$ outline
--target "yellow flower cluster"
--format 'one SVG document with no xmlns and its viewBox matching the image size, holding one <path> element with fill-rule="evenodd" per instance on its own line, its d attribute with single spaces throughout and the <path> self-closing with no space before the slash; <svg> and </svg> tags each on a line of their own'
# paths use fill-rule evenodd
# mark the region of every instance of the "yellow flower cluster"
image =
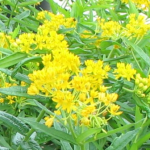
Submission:
<svg viewBox="0 0 150 150">
<path fill-rule="evenodd" d="M 131 14 L 129 17 L 129 22 L 126 26 L 126 28 L 124 32 L 124 35 L 127 37 L 132 37 L 130 38 L 135 37 L 140 38 L 147 34 L 147 33 L 150 29 L 150 25 L 148 24 L 146 24 L 146 18 L 144 16 L 140 15 L 139 15 L 137 18 L 135 14 Z"/>
<path fill-rule="evenodd" d="M 137 7 L 142 9 L 147 10 L 150 6 L 150 1 L 148 0 L 132 0 L 130 1 L 137 5 Z M 127 3 L 129 3 L 129 0 L 122 0 L 122 2 Z"/>
<path fill-rule="evenodd" d="M 121 24 L 115 21 L 109 21 L 107 22 L 103 19 L 99 19 L 97 20 L 99 23 L 100 27 L 102 31 L 102 35 L 100 36 L 105 37 L 113 37 L 111 38 L 116 39 L 120 38 L 121 34 L 122 28 Z"/>
<path fill-rule="evenodd" d="M 54 52 L 51 56 L 50 54 L 43 57 L 43 62 L 44 68 L 41 70 L 35 71 L 31 74 L 28 75 L 32 83 L 28 89 L 28 94 L 34 95 L 39 94 L 47 95 L 48 97 L 52 97 L 52 99 L 56 105 L 55 106 L 56 110 L 60 110 L 65 113 L 66 113 L 66 117 L 63 117 L 63 120 L 67 120 L 68 118 L 75 122 L 75 124 L 87 126 L 92 127 L 99 127 L 105 125 L 109 119 L 115 115 L 119 115 L 123 112 L 118 112 L 120 107 L 120 106 L 114 104 L 118 97 L 117 93 L 110 93 L 112 94 L 106 93 L 107 87 L 103 86 L 103 80 L 108 78 L 108 72 L 111 68 L 107 65 L 104 65 L 102 60 L 95 61 L 91 60 L 85 61 L 85 67 L 83 68 L 79 65 L 81 64 L 78 56 L 75 55 L 66 50 L 67 51 L 61 51 L 58 53 Z M 56 116 L 47 118 L 45 124 L 50 127 Z M 105 119 L 104 112 L 108 114 L 108 115 Z M 58 111 L 57 111 L 56 115 L 57 115 Z"/>
<path fill-rule="evenodd" d="M 56 31 L 61 27 L 59 26 L 63 26 L 67 28 L 74 28 L 76 25 L 76 20 L 75 22 L 74 18 L 65 18 L 62 14 L 58 14 L 56 15 L 50 12 L 46 11 L 42 11 L 38 13 L 37 19 L 42 21 L 44 22 L 44 26 L 42 27 L 43 29 L 48 26 L 49 30 L 52 31 Z"/>
<path fill-rule="evenodd" d="M 117 63 L 117 69 L 114 70 L 114 73 L 116 73 L 115 77 L 116 75 L 116 79 L 120 78 L 121 77 L 125 78 L 129 81 L 132 79 L 134 79 L 134 75 L 136 74 L 136 70 L 131 68 L 133 67 L 129 64 L 121 63 Z"/>
<path fill-rule="evenodd" d="M 42 25 L 38 27 L 38 29 L 37 33 L 24 33 L 19 35 L 19 39 L 18 37 L 11 45 L 11 49 L 15 51 L 22 51 L 28 53 L 33 50 L 47 50 L 49 54 L 52 50 L 58 51 L 56 50 L 63 50 L 68 48 L 68 44 L 67 43 L 64 39 L 64 35 L 56 33 L 61 26 L 63 26 L 67 28 L 75 27 L 76 22 L 72 19 L 74 18 L 64 18 L 64 16 L 62 15 L 55 15 L 49 12 L 45 11 L 42 12 L 40 12 L 37 18 L 40 19 L 40 17 L 44 19 L 46 19 Z M 48 20 L 42 16 L 47 14 L 48 17 L 49 15 L 50 20 Z"/>
<path fill-rule="evenodd" d="M 147 33 L 150 29 L 150 25 L 146 23 L 146 18 L 142 15 L 140 15 L 136 17 L 136 15 L 135 14 L 131 14 L 130 16 L 129 14 L 129 20 L 128 18 L 129 22 L 125 25 L 125 27 L 121 24 L 119 22 L 113 21 L 106 21 L 103 19 L 99 19 L 98 17 L 97 21 L 101 29 L 102 34 L 100 35 L 103 37 L 111 38 L 114 39 L 118 39 L 125 36 L 126 37 L 130 39 L 133 38 L 140 38 L 147 34 Z"/>
<path fill-rule="evenodd" d="M 14 41 L 11 36 L 7 35 L 4 33 L 0 33 L 0 39 L 1 43 L 0 41 L 0 47 L 7 48 L 9 48 L 11 43 L 14 42 Z"/>
</svg>

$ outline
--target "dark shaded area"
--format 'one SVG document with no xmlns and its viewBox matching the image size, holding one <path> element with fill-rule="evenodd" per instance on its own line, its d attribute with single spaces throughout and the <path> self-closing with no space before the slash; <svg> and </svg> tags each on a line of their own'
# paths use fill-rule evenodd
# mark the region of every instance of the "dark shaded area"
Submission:
<svg viewBox="0 0 150 150">
<path fill-rule="evenodd" d="M 50 7 L 49 3 L 45 0 L 44 0 L 39 4 L 41 5 L 37 5 L 36 8 L 36 9 L 41 10 L 46 10 L 50 11 Z"/>
</svg>

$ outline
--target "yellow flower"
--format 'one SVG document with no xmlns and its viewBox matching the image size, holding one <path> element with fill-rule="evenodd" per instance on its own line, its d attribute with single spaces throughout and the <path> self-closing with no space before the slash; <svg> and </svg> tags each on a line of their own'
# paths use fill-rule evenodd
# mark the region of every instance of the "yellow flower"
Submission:
<svg viewBox="0 0 150 150">
<path fill-rule="evenodd" d="M 51 118 L 47 116 L 48 117 L 43 118 L 45 119 L 45 124 L 47 127 L 51 127 L 52 126 L 54 121 L 54 117 L 51 117 Z"/>
<path fill-rule="evenodd" d="M 39 94 L 39 91 L 37 87 L 33 84 L 32 83 L 28 89 L 27 93 L 30 95 L 35 95 Z"/>
<path fill-rule="evenodd" d="M 145 16 L 140 15 L 136 17 L 136 16 L 135 14 L 131 14 L 129 17 L 129 22 L 126 26 L 126 28 L 124 28 L 124 36 L 126 36 L 130 38 L 134 37 L 139 38 L 140 38 L 147 34 L 147 33 L 150 29 L 150 25 L 146 23 L 146 19 Z"/>
<path fill-rule="evenodd" d="M 73 110 L 75 109 L 74 100 L 73 102 L 74 98 L 74 94 L 73 96 L 72 93 L 68 91 L 56 91 L 53 96 L 52 100 L 55 102 L 56 102 L 56 108 L 60 108 L 68 113 L 69 113 Z"/>
<path fill-rule="evenodd" d="M 81 125 L 88 126 L 90 125 L 90 119 L 86 118 L 88 117 L 83 117 L 81 120 Z"/>
<path fill-rule="evenodd" d="M 134 79 L 134 74 L 135 76 L 136 71 L 134 68 L 133 70 L 130 64 L 118 63 L 117 64 L 117 69 L 114 70 L 114 73 L 118 74 L 114 76 L 116 76 L 116 79 L 121 78 L 119 77 L 127 78 L 128 81 L 131 81 L 129 80 Z"/>
<path fill-rule="evenodd" d="M 107 93 L 107 96 L 106 96 L 108 100 L 108 101 L 113 102 L 115 102 L 117 100 L 118 96 L 118 94 L 116 93 L 110 93 L 112 94 Z"/>
<path fill-rule="evenodd" d="M 90 89 L 90 85 L 89 78 L 84 76 L 75 76 L 71 82 L 72 88 L 73 88 L 77 91 L 84 92 L 88 92 Z"/>
<path fill-rule="evenodd" d="M 105 20 L 101 19 L 100 22 L 100 24 L 99 24 L 101 28 L 102 32 L 102 37 L 110 37 L 114 39 L 116 39 L 120 38 L 122 31 L 122 26 L 120 25 L 121 24 L 115 21 L 111 21 L 105 22 Z"/>
<path fill-rule="evenodd" d="M 109 109 L 110 114 L 115 116 L 116 115 L 121 115 L 122 113 L 122 111 L 120 111 L 118 112 L 119 108 L 120 110 L 120 106 L 113 104 L 111 105 L 110 106 L 110 111 Z"/>
<path fill-rule="evenodd" d="M 149 9 L 150 3 L 150 1 L 148 0 L 132 0 L 130 1 L 134 3 L 138 6 L 137 7 L 145 10 Z M 129 0 L 122 0 L 122 2 L 127 3 L 129 3 Z"/>
<path fill-rule="evenodd" d="M 0 98 L 0 103 L 4 103 L 4 98 Z"/>
<path fill-rule="evenodd" d="M 82 109 L 81 114 L 83 117 L 89 117 L 89 115 L 95 113 L 96 109 L 95 106 L 90 105 Z"/>
</svg>

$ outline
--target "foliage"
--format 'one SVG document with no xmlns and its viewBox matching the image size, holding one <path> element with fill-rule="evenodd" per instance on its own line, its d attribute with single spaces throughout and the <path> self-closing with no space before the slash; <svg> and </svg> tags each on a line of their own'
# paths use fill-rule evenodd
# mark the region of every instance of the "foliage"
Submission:
<svg viewBox="0 0 150 150">
<path fill-rule="evenodd" d="M 37 7 L 42 0 L 0 0 L 0 7 L 1 11 L 0 18 L 0 114 L 0 149 L 5 150 L 26 150 L 28 149 L 37 150 L 57 149 L 66 150 L 137 150 L 148 149 L 150 145 L 150 134 L 149 130 L 150 116 L 150 77 L 149 73 L 150 63 L 149 43 L 150 29 L 149 19 L 150 12 L 149 8 L 150 4 L 148 0 L 139 1 L 131 0 L 89 0 L 63 1 L 62 6 L 58 5 L 54 0 L 47 0 L 51 7 L 50 11 L 38 10 Z"/>
</svg>

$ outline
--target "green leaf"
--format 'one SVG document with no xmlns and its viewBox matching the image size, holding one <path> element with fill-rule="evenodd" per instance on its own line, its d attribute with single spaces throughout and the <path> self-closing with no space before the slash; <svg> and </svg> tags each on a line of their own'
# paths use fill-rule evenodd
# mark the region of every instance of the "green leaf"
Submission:
<svg viewBox="0 0 150 150">
<path fill-rule="evenodd" d="M 25 85 L 24 87 L 20 86 L 11 86 L 13 87 L 5 88 L 0 88 L 0 93 L 8 95 L 17 96 L 26 97 L 27 98 L 34 99 L 44 102 L 48 102 L 49 100 L 49 98 L 47 97 L 36 95 L 28 95 L 27 92 L 27 88 Z"/>
<path fill-rule="evenodd" d="M 78 23 L 78 26 L 90 31 L 94 34 L 95 34 L 95 31 L 90 27 L 80 23 Z"/>
<path fill-rule="evenodd" d="M 31 1 L 23 2 L 18 4 L 18 7 L 25 7 L 26 6 L 35 4 L 39 2 L 42 2 L 42 0 L 29 0 Z"/>
<path fill-rule="evenodd" d="M 23 59 L 27 57 L 27 54 L 18 52 L 13 54 L 12 54 L 1 59 L 0 60 L 0 68 L 4 68 L 12 66 L 16 64 L 22 60 Z"/>
<path fill-rule="evenodd" d="M 134 14 L 138 15 L 139 14 L 137 9 L 135 5 L 132 1 L 133 0 L 129 0 L 129 10 L 130 14 Z"/>
<path fill-rule="evenodd" d="M 13 53 L 11 50 L 4 48 L 0 48 L 0 52 L 4 54 L 9 55 Z"/>
<path fill-rule="evenodd" d="M 20 73 L 16 73 L 18 74 L 15 74 L 14 78 L 19 79 L 17 80 L 23 81 L 29 84 L 31 83 L 31 82 L 28 77 L 28 76 L 25 75 Z M 11 71 L 8 69 L 6 69 L 0 68 L 0 71 L 8 75 L 9 76 L 11 76 L 13 71 Z"/>
<path fill-rule="evenodd" d="M 13 21 L 20 23 L 23 27 L 23 24 L 26 28 L 27 27 L 35 32 L 37 32 L 38 24 L 32 24 L 24 20 L 21 20 L 16 18 L 12 18 L 12 20 L 15 20 Z M 25 19 L 26 19 L 26 18 L 25 17 Z"/>
<path fill-rule="evenodd" d="M 150 67 L 150 57 L 138 46 L 134 44 L 126 39 L 124 39 L 126 43 L 134 49 L 134 50 L 145 63 Z"/>
<path fill-rule="evenodd" d="M 15 16 L 15 18 L 20 19 L 20 20 L 29 16 L 30 14 L 30 10 L 25 10 L 27 11 L 24 11 L 18 15 Z"/>
<path fill-rule="evenodd" d="M 36 56 L 34 57 L 26 58 L 19 62 L 15 68 L 14 69 L 11 75 L 12 77 L 15 76 L 19 68 L 24 64 L 30 62 L 37 62 L 35 61 L 39 62 L 42 61 L 41 57 L 40 56 Z"/>
<path fill-rule="evenodd" d="M 23 134 L 27 133 L 29 130 L 29 128 L 19 119 L 14 116 L 3 111 L 0 111 L 0 120 L 2 121 L 10 127 L 19 132 Z"/>
<path fill-rule="evenodd" d="M 100 133 L 101 132 L 101 128 L 89 128 L 89 129 L 81 134 L 77 137 L 77 142 L 81 142 L 87 139 L 88 137 L 93 136 L 95 135 L 93 134 Z"/>
<path fill-rule="evenodd" d="M 123 134 L 120 136 L 116 138 L 112 141 L 112 144 L 105 150 L 123 150 L 127 145 L 131 140 L 132 142 L 132 140 L 136 135 L 138 133 L 139 129 L 135 129 L 137 130 L 129 131 L 127 133 Z"/>
<path fill-rule="evenodd" d="M 46 126 L 42 124 L 36 122 L 30 121 L 31 122 L 27 122 L 32 128 L 38 131 L 40 131 L 48 135 L 52 136 L 52 137 L 60 140 L 64 140 L 69 142 L 73 144 L 77 144 L 74 138 L 70 135 L 64 132 L 57 130 L 54 128 L 53 127 L 49 128 Z"/>
<path fill-rule="evenodd" d="M 62 140 L 60 140 L 61 143 L 63 147 L 63 150 L 73 150 L 70 144 L 69 143 L 69 142 Z M 66 130 L 62 127 L 61 127 L 59 122 L 54 122 L 54 128 L 61 131 L 65 131 L 66 133 Z"/>
<path fill-rule="evenodd" d="M 14 143 L 12 144 L 18 145 L 23 141 L 24 137 L 23 135 L 17 132 L 13 137 L 12 142 Z"/>
<path fill-rule="evenodd" d="M 5 147 L 1 147 L 0 145 L 0 150 L 9 150 L 9 149 Z"/>
<path fill-rule="evenodd" d="M 18 25 L 15 29 L 12 34 L 12 38 L 15 39 L 18 35 L 20 30 L 20 26 Z"/>
<path fill-rule="evenodd" d="M 138 123 L 133 123 L 126 125 L 122 127 L 116 128 L 118 129 L 111 130 L 106 133 L 100 133 L 95 137 L 96 138 L 92 137 L 85 141 L 88 142 L 92 142 L 96 140 L 101 139 L 105 137 L 107 137 L 113 134 L 122 132 L 123 131 L 129 128 L 130 128 L 135 125 L 141 123 L 141 121 L 144 121 L 142 120 L 140 121 L 136 122 Z"/>
<path fill-rule="evenodd" d="M 0 135 L 0 145 L 8 148 L 9 149 L 11 149 L 10 145 L 7 143 L 4 137 Z"/>
<path fill-rule="evenodd" d="M 33 100 L 33 101 L 36 105 L 37 106 L 46 112 L 51 115 L 55 115 L 55 114 L 44 106 L 36 100 Z"/>
<path fill-rule="evenodd" d="M 22 150 L 42 150 L 40 146 L 35 140 L 32 139 L 27 142 L 22 142 L 20 145 Z"/>
<path fill-rule="evenodd" d="M 58 7 L 59 7 L 57 3 L 56 3 L 52 0 L 47 0 L 47 3 L 48 1 L 51 7 L 52 12 L 55 14 L 57 13 Z"/>
<path fill-rule="evenodd" d="M 16 133 L 16 134 L 13 138 L 12 142 L 17 146 L 20 146 L 22 150 L 29 150 L 27 149 L 32 150 L 42 150 L 38 143 L 34 140 L 34 137 L 33 139 L 31 135 L 31 139 L 29 141 L 25 142 L 24 140 L 24 136 L 19 133 Z"/>
</svg>

